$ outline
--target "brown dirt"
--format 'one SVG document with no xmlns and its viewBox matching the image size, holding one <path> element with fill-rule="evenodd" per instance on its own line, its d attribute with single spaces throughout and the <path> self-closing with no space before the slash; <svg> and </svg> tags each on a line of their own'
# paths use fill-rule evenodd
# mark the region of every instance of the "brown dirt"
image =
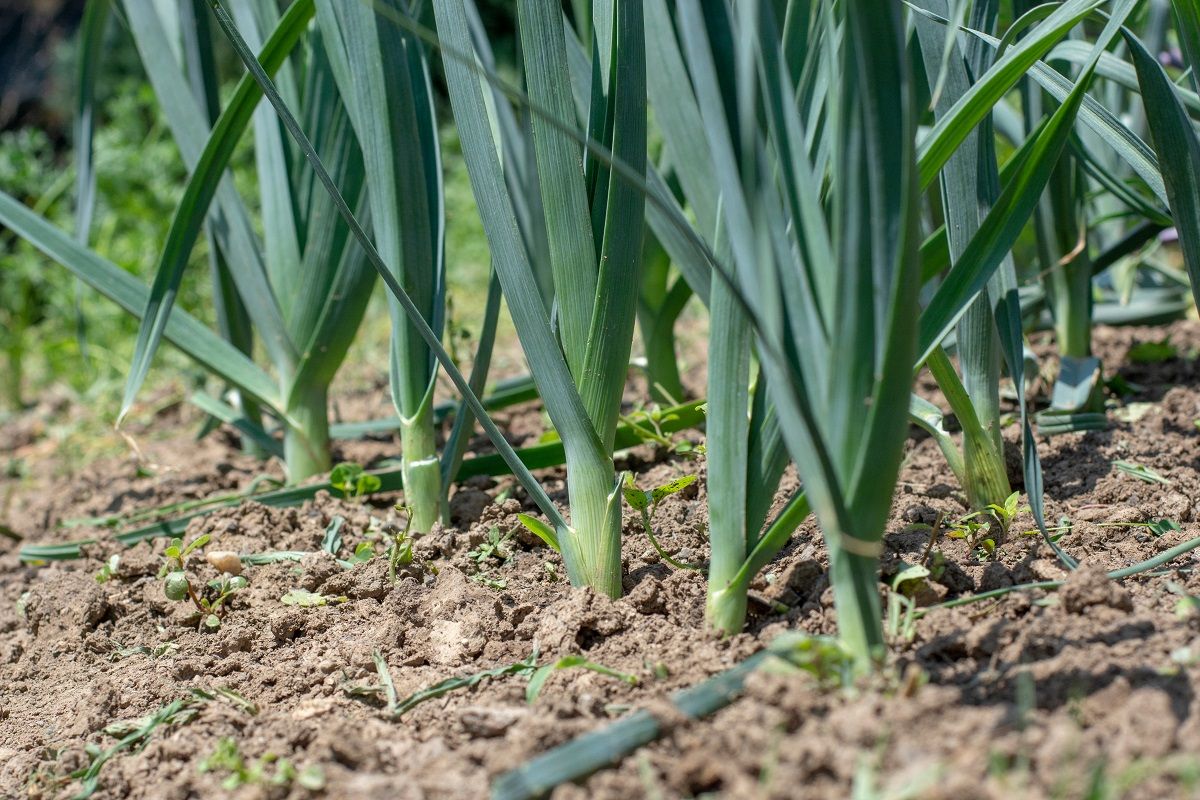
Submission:
<svg viewBox="0 0 1200 800">
<path fill-rule="evenodd" d="M 80 788 L 60 777 L 88 762 L 88 745 L 113 746 L 107 725 L 153 713 L 195 689 L 228 689 L 254 705 L 256 714 L 228 697 L 206 702 L 103 765 L 95 798 L 278 797 L 483 797 L 492 778 L 533 755 L 733 665 L 786 629 L 830 634 L 835 626 L 820 534 L 810 520 L 756 583 L 750 631 L 722 642 L 703 633 L 703 577 L 669 569 L 657 559 L 632 515 L 626 518 L 625 598 L 615 601 L 565 585 L 561 561 L 515 523 L 525 501 L 510 483 L 474 479 L 456 490 L 454 524 L 417 542 L 415 563 L 391 581 L 383 557 L 344 570 L 327 554 L 245 569 L 250 588 L 236 596 L 218 632 L 199 632 L 190 606 L 166 601 L 158 578 L 162 540 L 123 551 L 113 580 L 94 579 L 114 547 L 94 545 L 83 560 L 34 567 L 18 564 L 12 541 L 0 539 L 0 797 L 68 797 Z M 933 611 L 896 637 L 886 674 L 852 692 L 822 689 L 807 677 L 766 670 L 751 677 L 745 697 L 705 722 L 677 725 L 664 738 L 578 786 L 559 787 L 554 798 L 693 797 L 937 797 L 1200 797 L 1200 702 L 1192 685 L 1200 675 L 1200 616 L 1176 613 L 1181 591 L 1200 596 L 1195 557 L 1183 557 L 1158 574 L 1110 584 L 1101 572 L 1142 560 L 1199 533 L 1200 461 L 1195 447 L 1200 406 L 1200 323 L 1180 323 L 1166 330 L 1181 356 L 1153 366 L 1124 363 L 1131 343 L 1162 339 L 1158 329 L 1098 330 L 1097 350 L 1142 392 L 1126 399 L 1111 430 L 1043 440 L 1048 520 L 1072 522 L 1060 544 L 1085 563 L 1061 591 L 1011 594 L 998 601 Z M 263 467 L 234 454 L 226 437 L 193 444 L 185 428 L 177 438 L 154 446 L 155 475 L 139 474 L 129 460 L 99 462 L 56 484 L 36 463 L 30 478 L 0 482 L 8 501 L 0 521 L 36 541 L 66 538 L 54 525 L 67 517 L 117 512 L 248 485 Z M 213 534 L 208 550 L 317 552 L 331 518 L 344 517 L 342 557 L 396 522 L 390 498 L 358 504 L 322 496 L 299 508 L 278 510 L 250 503 L 192 522 L 188 535 Z M 932 442 L 913 438 L 888 529 L 884 576 L 923 557 L 932 521 L 966 513 L 957 488 Z M 917 597 L 920 604 L 1022 582 L 1065 578 L 1023 511 L 993 560 L 980 559 L 962 540 L 942 539 L 945 570 Z M 396 721 L 377 696 L 350 695 L 347 688 L 377 682 L 372 652 L 385 658 L 400 698 L 444 679 L 519 662 L 537 649 L 542 663 L 573 652 L 639 678 L 636 687 L 580 668 L 553 673 L 535 704 L 525 704 L 526 675 L 501 676 L 420 704 Z M 664 502 L 654 521 L 668 550 L 696 561 L 706 557 L 704 480 Z M 200 769 L 225 738 L 234 741 L 246 764 L 276 775 L 276 759 L 321 771 L 323 789 L 263 781 L 224 790 L 228 771 Z M 644 446 L 622 459 L 646 487 L 689 472 L 704 476 L 704 463 L 661 455 Z M 279 598 L 297 588 L 347 600 L 312 609 L 283 605 Z M 1114 458 L 1145 465 L 1171 481 L 1154 485 L 1112 468 Z M 515 439 L 537 436 L 540 417 L 527 410 L 506 420 Z M 353 445 L 353 457 L 367 463 L 395 447 L 387 440 Z M 1176 520 L 1182 529 L 1158 536 L 1133 522 Z M 479 559 L 493 529 L 508 536 L 497 555 Z M 6 426 L 13 447 L 36 447 L 37 436 Z M 216 576 L 200 555 L 188 567 L 202 581 Z M 562 472 L 548 472 L 548 490 L 562 493 Z"/>
</svg>

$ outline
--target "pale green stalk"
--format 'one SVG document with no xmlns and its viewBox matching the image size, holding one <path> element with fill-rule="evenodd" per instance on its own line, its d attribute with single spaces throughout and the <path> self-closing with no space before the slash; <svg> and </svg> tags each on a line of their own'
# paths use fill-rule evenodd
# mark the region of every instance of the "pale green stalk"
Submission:
<svg viewBox="0 0 1200 800">
<path fill-rule="evenodd" d="M 501 153 L 512 151 L 494 138 L 512 131 L 494 121 L 495 110 L 487 107 L 478 75 L 461 57 L 475 50 L 464 0 L 437 0 L 434 6 L 450 97 L 467 165 L 503 291 L 541 396 L 565 447 L 571 524 L 559 541 L 571 580 L 614 596 L 621 592 L 621 491 L 611 456 L 632 338 L 640 273 L 644 196 L 639 188 L 610 174 L 605 164 L 589 158 L 585 166 L 582 148 L 562 127 L 573 125 L 576 115 L 571 82 L 570 46 L 560 6 L 550 0 L 520 0 L 519 26 L 530 105 L 539 111 L 533 115 L 533 150 L 541 192 L 557 319 L 553 327 L 538 287 L 537 249 L 519 232 L 517 203 Z M 590 9 L 596 35 L 591 83 L 589 131 L 621 162 L 640 174 L 646 166 L 644 37 L 640 2 L 598 0 Z"/>
</svg>

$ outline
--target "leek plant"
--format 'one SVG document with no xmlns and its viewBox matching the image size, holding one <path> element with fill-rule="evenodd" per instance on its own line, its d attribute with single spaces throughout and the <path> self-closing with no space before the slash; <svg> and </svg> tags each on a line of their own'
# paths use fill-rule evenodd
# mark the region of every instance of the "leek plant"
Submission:
<svg viewBox="0 0 1200 800">
<path fill-rule="evenodd" d="M 336 80 L 361 147 L 369 179 L 369 206 L 375 244 L 380 254 L 416 304 L 426 322 L 439 335 L 443 329 L 445 280 L 442 181 L 436 122 L 425 47 L 416 37 L 378 16 L 371 6 L 354 0 L 318 0 L 317 15 Z M 436 360 L 395 299 L 389 303 L 392 326 L 390 346 L 390 392 L 400 420 L 405 497 L 414 533 L 426 533 L 442 515 L 442 470 L 437 451 L 433 396 L 436 372 Z M 407 3 L 395 0 L 381 4 L 395 14 L 408 15 Z"/>
<path fill-rule="evenodd" d="M 826 536 L 840 630 L 860 669 L 868 666 L 882 643 L 874 569 L 903 441 L 908 380 L 894 372 L 898 358 L 908 371 L 931 362 L 946 385 L 962 387 L 940 347 L 979 297 L 987 297 L 999 346 L 1019 391 L 1023 391 L 1021 324 L 1011 252 L 1066 145 L 1096 62 L 1133 7 L 1119 3 L 1076 84 L 1068 86 L 1062 106 L 1023 145 L 998 178 L 967 139 L 1015 83 L 1069 30 L 1094 9 L 1095 2 L 1069 2 L 1040 17 L 1027 39 L 953 88 L 955 94 L 918 145 L 914 184 L 908 182 L 915 115 L 901 24 L 894 15 L 795 3 L 781 26 L 770 8 L 677 2 L 673 16 L 665 2 L 646 5 L 652 33 L 650 92 L 667 147 L 678 150 L 691 175 L 679 175 L 691 212 L 716 257 L 712 288 L 708 454 L 712 556 L 709 592 L 709 624 L 726 632 L 740 629 L 749 578 L 778 550 L 811 503 Z M 947 251 L 913 251 L 920 208 L 910 191 L 930 188 L 945 168 L 973 177 L 972 213 L 954 237 L 930 237 Z M 773 493 L 777 464 L 770 456 L 772 436 L 781 435 L 804 480 L 804 489 L 761 534 L 760 486 Z M 1042 529 L 1041 472 L 1022 403 L 1027 485 L 1035 518 Z M 915 288 L 947 267 L 929 301 L 917 320 Z M 955 405 L 975 409 L 964 388 Z M 991 445 L 996 427 L 980 435 L 981 446 Z M 753 382 L 752 344 L 759 360 L 759 377 Z M 907 350 L 914 323 L 919 347 Z M 682 53 L 671 50 L 676 25 Z M 988 490 L 1003 503 L 1002 487 Z"/>
<path fill-rule="evenodd" d="M 710 541 L 713 553 L 709 563 L 706 614 L 710 628 L 727 635 L 740 631 L 745 623 L 748 586 L 760 569 L 776 554 L 809 510 L 804 494 L 797 494 L 780 515 L 763 529 L 788 459 L 780 429 L 780 420 L 767 390 L 767 378 L 760 372 L 753 383 L 753 330 L 747 307 L 739 302 L 738 290 L 720 271 L 710 271 L 706 299 L 710 314 L 707 450 Z M 731 83 L 701 82 L 715 69 L 718 74 L 735 74 L 732 52 L 705 46 L 702 41 L 734 26 L 733 12 L 723 4 L 713 4 L 694 33 L 690 49 L 676 32 L 696 9 L 679 7 L 676 15 L 664 0 L 648 0 L 645 5 L 648 30 L 648 90 L 667 155 L 681 166 L 677 171 L 680 192 L 696 222 L 697 235 L 709 249 L 728 259 L 729 239 L 722 236 L 721 192 L 713 154 L 740 135 L 736 121 L 716 112 L 716 101 L 724 108 L 740 108 Z M 676 282 L 691 294 L 683 275 Z"/>
<path fill-rule="evenodd" d="M 1004 333 L 1004 326 L 1015 326 L 1017 318 L 995 320 L 997 326 L 973 324 L 986 318 L 983 293 L 960 323 L 957 340 L 965 377 L 960 382 L 942 353 L 932 351 L 928 363 L 963 428 L 964 452 L 951 452 L 955 447 L 941 425 L 941 411 L 914 397 L 913 419 L 937 438 L 976 509 L 1001 500 L 1008 481 L 1003 477 L 1002 444 L 998 435 L 997 389 L 999 373 L 995 359 L 983 357 L 995 348 L 996 332 L 1011 373 L 1019 359 L 1020 341 Z M 936 54 L 943 50 L 944 31 L 930 27 L 931 20 L 946 26 L 947 20 L 934 13 L 941 1 L 918 3 L 917 28 L 928 76 L 938 75 L 935 117 L 942 116 L 953 99 L 979 75 L 991 75 L 988 53 L 1005 44 L 987 33 L 996 19 L 996 3 L 975 3 L 968 35 L 953 36 L 944 49 L 951 59 L 940 64 Z M 952 252 L 950 258 L 960 258 L 964 231 L 970 231 L 977 203 L 981 212 L 998 196 L 999 186 L 1008 183 L 1020 156 L 1012 158 L 996 178 L 994 137 L 989 124 L 967 148 L 983 155 L 977 168 L 971 160 L 952 177 L 955 159 L 951 159 L 942 175 L 945 240 Z M 1097 148 L 1103 146 L 1124 171 L 1153 190 L 1161 183 L 1150 150 L 1126 125 L 1083 94 L 1078 112 L 1081 130 L 1087 133 Z M 1030 64 L 1025 75 L 1052 99 L 1056 112 L 1099 72 L 1112 74 L 1111 55 L 1105 51 L 1119 27 L 1111 22 L 1094 44 L 1079 41 L 1059 43 L 1052 52 L 1059 54 L 1067 43 L 1080 70 L 1076 85 L 1041 62 Z M 1056 406 L 1073 409 L 1083 406 L 1096 386 L 1095 373 L 1085 360 L 1067 358 L 1056 391 Z M 1041 115 L 1042 106 L 1025 104 L 1025 126 L 1013 125 L 1010 111 L 1001 106 L 1004 136 L 1019 147 L 1022 131 L 1029 130 L 1027 143 L 1044 132 L 1047 117 Z M 1025 23 L 1043 17 L 1044 8 L 1031 11 L 1009 31 L 1026 31 L 1016 50 L 1047 34 L 1060 38 L 1068 29 Z M 1006 256 L 985 292 L 994 307 L 1003 303 L 1004 286 L 1015 287 L 1016 275 L 1011 256 Z M 1072 147 L 1056 163 L 1048 181 L 1049 195 L 1038 204 L 1041 210 L 1063 189 L 1062 175 L 1082 136 L 1072 135 Z M 1039 416 L 1044 431 L 1103 423 L 1084 414 Z M 1148 240 L 1139 230 L 1115 244 L 1097 259 L 1097 264 L 1110 264 Z M 1031 463 L 1037 473 L 1036 450 L 1030 447 L 1026 430 L 1027 485 L 1040 492 L 1040 480 L 1028 480 Z M 994 481 L 980 485 L 980 470 L 971 468 L 971 463 L 995 463 Z M 1137 4 L 1114 3 L 1116 20 L 1125 20 Z M 1088 262 L 1085 291 L 1089 292 L 1094 268 L 1086 253 L 1073 256 Z M 950 193 L 974 180 L 976 191 L 954 199 Z M 1091 295 L 1074 307 L 1090 308 Z M 1141 201 L 1141 207 L 1155 214 L 1149 201 Z M 1079 227 L 1074 224 L 1075 242 L 1080 242 Z M 1024 414 L 1024 399 L 1018 389 L 1018 400 Z M 960 47 L 970 57 L 955 57 Z M 1066 395 L 1078 395 L 1081 387 L 1082 397 L 1071 401 Z M 991 445 L 983 438 L 991 429 Z M 1030 499 L 1037 508 L 1041 497 Z M 1035 213 L 1035 223 L 1044 220 Z M 1125 189 L 1123 195 L 1137 194 Z"/>
<path fill-rule="evenodd" d="M 1047 432 L 1104 427 L 1102 366 L 1091 350 L 1091 325 L 1099 317 L 1120 325 L 1160 320 L 1178 315 L 1177 286 L 1163 286 L 1163 281 L 1139 272 L 1137 260 L 1130 258 L 1170 222 L 1160 176 L 1145 181 L 1090 129 L 1082 128 L 1053 175 L 1047 193 L 1036 213 L 1034 229 L 1037 259 L 1061 362 L 1050 409 L 1038 418 Z M 1098 73 L 1107 80 L 1095 93 L 1102 95 L 1105 110 L 1128 125 L 1131 140 L 1153 156 L 1139 138 L 1146 131 L 1143 98 L 1137 95 L 1132 66 L 1120 59 L 1120 49 L 1103 57 Z M 1144 35 L 1139 41 L 1157 53 L 1165 47 L 1170 3 L 1156 1 L 1145 4 Z M 1053 108 L 1058 98 L 1029 80 L 1022 88 L 1021 101 L 1026 128 L 1031 130 L 1046 108 Z M 1050 61 L 1066 76 L 1077 68 L 1088 49 L 1077 33 L 1050 53 Z M 1014 6 L 1019 13 L 1031 12 L 1037 4 L 1023 0 Z M 1107 269 L 1109 289 L 1102 289 L 1096 278 Z M 1106 295 L 1112 299 L 1102 307 L 1096 303 Z M 1136 293 L 1141 301 L 1130 305 Z"/>
<path fill-rule="evenodd" d="M 373 278 L 360 250 L 350 242 L 347 229 L 332 212 L 328 199 L 312 192 L 312 177 L 289 151 L 277 121 L 265 108 L 253 114 L 255 164 L 263 233 L 260 241 L 253 231 L 248 211 L 227 177 L 203 173 L 200 160 L 221 148 L 231 148 L 236 139 L 218 120 L 206 145 L 206 110 L 187 95 L 187 75 L 173 57 L 167 26 L 152 2 L 129 0 L 124 10 L 150 80 L 193 175 L 166 242 L 143 321 L 122 413 L 128 409 L 147 371 L 188 255 L 195 241 L 198 221 L 213 220 L 216 250 L 229 262 L 234 293 L 221 292 L 219 302 L 242 303 L 278 378 L 284 457 L 291 483 L 330 469 L 327 397 L 329 385 L 363 317 Z M 278 66 L 280 82 L 304 111 L 305 122 L 347 196 L 363 203 L 365 168 L 319 31 L 309 37 L 297 35 L 294 43 L 312 45 L 281 54 Z M 258 1 L 236 5 L 239 21 L 254 48 L 262 49 L 267 32 L 284 29 L 276 4 Z M 201 57 L 190 64 L 194 76 L 212 60 L 209 36 L 200 38 Z M 312 18 L 312 4 L 293 4 L 287 15 Z M 201 9 L 192 27 L 207 34 L 208 11 Z M 213 214 L 204 215 L 206 195 L 213 197 Z M 253 83 L 242 82 L 250 95 Z"/>
<path fill-rule="evenodd" d="M 999 276 L 995 276 L 972 302 L 957 325 L 956 342 L 962 373 L 961 380 L 942 347 L 933 350 L 926 364 L 963 429 L 962 459 L 950 461 L 972 508 L 980 511 L 993 504 L 1002 506 L 1011 492 L 1005 465 L 1000 416 L 1000 379 L 1002 358 L 999 333 L 992 308 L 993 300 L 1002 290 Z M 938 179 L 939 196 L 950 260 L 959 260 L 1000 192 L 991 115 L 987 116 L 948 160 Z M 957 36 L 919 14 L 914 21 L 926 78 L 933 96 L 935 118 L 944 118 L 971 86 L 972 75 L 984 75 L 993 58 L 989 48 L 976 39 L 961 48 Z M 981 0 L 972 6 L 968 23 L 974 30 L 989 31 L 995 26 L 999 3 L 994 0 Z M 954 446 L 925 408 L 912 418 L 936 438 L 944 451 Z M 948 13 L 945 0 L 927 0 L 918 5 L 936 13 Z M 1011 256 L 1005 256 L 1005 269 L 1012 270 Z M 912 402 L 919 407 L 926 405 L 917 397 Z"/>
<path fill-rule="evenodd" d="M 665 3 L 647 3 L 660 64 L 674 65 L 692 92 L 657 93 L 656 117 L 702 122 L 673 129 L 677 149 L 691 127 L 690 152 L 676 154 L 681 170 L 711 171 L 715 189 L 686 192 L 718 263 L 712 274 L 708 453 L 712 556 L 708 610 L 710 625 L 727 633 L 741 628 L 745 615 L 745 589 L 765 550 L 777 551 L 811 503 L 826 537 L 841 636 L 861 669 L 868 669 L 883 647 L 875 565 L 907 427 L 907 405 L 917 330 L 914 313 L 919 277 L 914 108 L 901 9 L 856 1 L 814 9 L 817 18 L 778 20 L 772 4 L 728 4 L 678 0 L 671 15 Z M 789 451 L 806 487 L 763 536 L 759 534 Z M 751 390 L 752 346 L 759 355 L 759 377 Z M 828 91 L 795 84 L 819 76 Z"/>
<path fill-rule="evenodd" d="M 200 395 L 196 402 L 283 457 L 292 483 L 330 469 L 327 390 L 361 322 L 375 277 L 363 252 L 268 108 L 253 111 L 262 91 L 248 75 L 210 130 L 209 121 L 217 112 L 209 10 L 183 16 L 177 24 L 184 38 L 184 64 L 179 63 L 166 23 L 152 0 L 127 0 L 124 16 L 191 177 L 164 247 L 153 288 L 147 293 L 114 276 L 112 265 L 99 265 L 82 247 L 53 255 L 91 284 L 139 315 L 143 321 L 121 415 L 129 409 L 160 340 L 168 333 L 174 298 L 186 261 L 203 226 L 209 236 L 214 269 L 216 314 L 223 338 L 241 353 L 236 359 L 207 336 L 200 340 L 172 340 L 223 378 L 248 403 L 260 402 L 284 428 L 282 449 L 255 421 L 252 413 Z M 386 40 L 396 29 L 374 32 L 374 14 L 354 3 L 345 8 L 322 2 L 318 26 L 308 31 L 315 9 L 311 0 L 299 0 L 281 17 L 274 2 L 259 0 L 234 6 L 240 28 L 288 97 L 341 193 L 373 227 L 399 277 L 420 300 L 422 315 L 440 331 L 443 285 L 441 178 L 432 101 L 424 50 L 410 42 Z M 392 389 L 401 421 L 405 482 L 415 530 L 424 531 L 439 518 L 442 505 L 442 468 L 435 449 L 432 392 L 435 362 L 427 347 L 393 308 Z M 225 173 L 226 164 L 251 115 L 263 235 L 256 235 L 249 211 Z M 251 323 L 272 363 L 274 377 L 247 363 L 252 347 Z M 41 233 L 13 226 L 44 249 L 57 247 Z M 413 145 L 394 150 L 385 142 L 408 141 Z M 381 51 L 400 61 L 384 67 Z M 374 189 L 365 191 L 368 164 Z M 370 127 L 382 119 L 383 131 Z"/>
<path fill-rule="evenodd" d="M 465 159 L 501 285 L 539 392 L 565 448 L 571 526 L 557 537 L 571 581 L 616 597 L 621 591 L 622 484 L 613 467 L 612 453 L 636 316 L 643 238 L 644 195 L 563 129 L 578 120 L 572 77 L 584 88 L 587 136 L 639 175 L 646 166 L 645 47 L 641 3 L 633 0 L 596 0 L 589 12 L 591 62 L 586 73 L 570 63 L 574 33 L 565 24 L 560 4 L 548 0 L 520 0 L 516 7 L 529 104 L 543 112 L 531 117 L 533 162 L 540 190 L 553 290 L 549 306 L 539 289 L 536 251 L 521 233 L 512 182 L 506 173 L 515 167 L 498 138 L 494 94 L 485 93 L 475 66 L 463 57 L 476 51 L 465 0 L 437 0 L 433 3 L 451 105 L 459 130 Z"/>
<path fill-rule="evenodd" d="M 675 326 L 685 307 L 694 294 L 686 279 L 672 268 L 670 256 L 656 237 L 647 233 L 643 257 L 644 273 L 637 303 L 637 318 L 645 355 L 645 371 L 651 398 L 658 403 L 673 405 L 683 402 L 686 393 L 681 378 L 676 348 Z"/>
<path fill-rule="evenodd" d="M 1060 362 L 1060 372 L 1056 383 L 1054 416 L 1103 412 L 1103 397 L 1099 361 L 1092 356 L 1091 335 L 1094 302 L 1088 212 L 1089 181 L 1081 159 L 1067 151 L 1052 175 L 1047 192 L 1034 215 L 1036 244 L 1041 277 L 1051 314 Z M 1027 84 L 1021 94 L 1026 131 L 1031 131 L 1043 115 L 1042 107 L 1054 105 L 1041 88 Z M 1103 422 L 1087 417 L 1076 417 L 1075 425 L 1083 428 L 1083 420 L 1090 420 L 1088 428 Z M 1019 11 L 1028 11 L 1034 4 L 1020 1 L 1017 5 Z M 1042 418 L 1052 423 L 1048 414 Z"/>
</svg>

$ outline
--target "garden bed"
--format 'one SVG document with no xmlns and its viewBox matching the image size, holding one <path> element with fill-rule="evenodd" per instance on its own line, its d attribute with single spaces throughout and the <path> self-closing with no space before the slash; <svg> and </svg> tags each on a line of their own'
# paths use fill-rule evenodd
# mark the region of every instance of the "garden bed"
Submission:
<svg viewBox="0 0 1200 800">
<path fill-rule="evenodd" d="M 249 503 L 192 522 L 184 539 L 211 533 L 208 550 L 309 552 L 300 560 L 245 567 L 249 588 L 236 595 L 218 630 L 200 632 L 191 606 L 167 601 L 158 578 L 164 539 L 120 551 L 111 580 L 96 581 L 117 548 L 93 544 L 81 560 L 33 566 L 19 564 L 14 541 L 0 540 L 0 796 L 68 797 L 81 789 L 65 777 L 120 740 L 104 728 L 182 703 L 175 714 L 102 764 L 93 798 L 276 797 L 482 798 L 497 775 L 639 706 L 659 715 L 668 733 L 610 770 L 555 791 L 552 797 L 847 797 L 855 787 L 886 797 L 1192 797 L 1200 782 L 1200 703 L 1192 683 L 1200 676 L 1200 610 L 1179 601 L 1200 591 L 1191 554 L 1152 574 L 1110 583 L 1102 573 L 1149 558 L 1197 534 L 1200 325 L 1188 322 L 1165 329 L 1097 329 L 1095 345 L 1108 370 L 1141 387 L 1116 410 L 1110 430 L 1041 439 L 1048 523 L 1071 520 L 1060 544 L 1085 565 L 1068 578 L 1022 511 L 992 561 L 953 537 L 938 542 L 946 563 L 917 599 L 925 605 L 1024 582 L 1068 579 L 1061 591 L 1014 592 L 992 601 L 932 611 L 895 636 L 888 670 L 853 692 L 823 689 L 809 674 L 763 669 L 749 678 L 746 696 L 702 723 L 682 720 L 664 698 L 738 663 L 787 629 L 831 635 L 835 624 L 820 535 L 810 518 L 755 585 L 749 632 L 721 642 L 704 632 L 704 577 L 663 564 L 628 508 L 625 526 L 625 597 L 616 601 L 568 586 L 560 558 L 517 524 L 516 513 L 531 510 L 510 479 L 473 479 L 456 490 L 452 525 L 416 541 L 413 562 L 391 578 L 383 555 L 346 569 L 321 548 L 332 520 L 342 517 L 340 558 L 396 520 L 395 495 L 342 501 L 324 494 L 298 508 L 275 509 Z M 156 475 L 145 475 L 129 460 L 96 463 L 64 483 L 35 431 L 21 438 L 18 423 L 8 425 L 6 448 L 29 454 L 31 478 L 2 488 L 13 495 L 3 522 L 34 543 L 104 533 L 54 528 L 66 518 L 113 513 L 243 488 L 262 470 L 221 435 L 197 444 L 179 419 L 174 437 L 144 447 Z M 885 539 L 884 577 L 923 558 L 932 526 L 967 514 L 956 483 L 933 441 L 913 435 Z M 621 457 L 643 488 L 694 473 L 702 480 L 662 501 L 653 522 L 664 548 L 685 561 L 706 557 L 704 458 L 645 446 Z M 525 699 L 532 669 L 520 667 L 421 703 L 397 718 L 388 710 L 374 654 L 383 657 L 400 700 L 445 679 L 576 654 L 638 682 L 577 666 L 552 672 L 533 704 Z M 1177 352 L 1158 363 L 1131 363 L 1126 356 L 1133 343 L 1160 340 L 1165 332 Z M 362 462 L 395 453 L 391 442 L 365 442 L 343 454 Z M 536 436 L 538 410 L 498 419 L 523 437 Z M 309 608 L 280 602 L 296 588 L 324 596 L 328 604 Z M 1116 460 L 1148 468 L 1168 482 L 1153 482 L 1113 467 Z M 550 472 L 546 490 L 562 501 L 562 475 Z M 198 556 L 190 566 L 205 581 L 217 573 Z M 1168 519 L 1179 527 L 1136 525 Z"/>
</svg>

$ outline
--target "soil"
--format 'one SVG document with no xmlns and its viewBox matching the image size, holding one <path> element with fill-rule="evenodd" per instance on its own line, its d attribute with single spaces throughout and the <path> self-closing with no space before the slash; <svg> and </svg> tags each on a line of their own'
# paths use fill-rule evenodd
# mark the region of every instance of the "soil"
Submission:
<svg viewBox="0 0 1200 800">
<path fill-rule="evenodd" d="M 98 535 L 83 559 L 32 566 L 17 562 L 17 542 L 0 535 L 0 797 L 70 797 L 82 786 L 66 777 L 129 732 L 111 725 L 152 715 L 178 700 L 177 713 L 102 764 L 93 798 L 484 798 L 492 779 L 529 758 L 640 707 L 663 709 L 663 697 L 731 667 L 788 629 L 828 635 L 836 629 L 823 544 L 814 522 L 808 520 L 755 584 L 748 632 L 722 641 L 704 632 L 704 577 L 662 564 L 630 512 L 626 516 L 625 596 L 617 601 L 566 585 L 561 560 L 517 524 L 516 513 L 532 509 L 510 480 L 473 479 L 455 489 L 452 524 L 416 541 L 412 563 L 391 574 L 383 556 L 345 568 L 321 548 L 329 523 L 340 516 L 343 560 L 364 540 L 379 544 L 403 522 L 390 496 L 350 502 L 322 495 L 298 508 L 272 509 L 250 502 L 191 522 L 186 538 L 210 534 L 205 551 L 302 551 L 301 559 L 244 568 L 249 587 L 234 596 L 218 630 L 207 629 L 189 603 L 167 601 L 158 575 L 166 542 L 158 539 L 121 551 L 94 528 L 59 529 L 59 522 L 246 488 L 265 467 L 237 453 L 227 432 L 194 443 L 192 420 L 178 409 L 175 436 L 146 444 L 143 461 L 107 460 L 64 474 L 40 445 L 37 424 L 12 423 L 1 432 L 5 451 L 30 463 L 29 476 L 0 481 L 4 525 L 33 543 Z M 1200 323 L 1184 322 L 1165 329 L 1178 354 L 1154 365 L 1128 362 L 1131 345 L 1163 338 L 1163 329 L 1098 329 L 1094 343 L 1108 370 L 1136 386 L 1114 411 L 1110 430 L 1042 439 L 1047 520 L 1070 522 L 1059 543 L 1083 564 L 1068 576 L 1022 512 L 990 558 L 963 540 L 945 536 L 935 545 L 944 564 L 914 598 L 919 606 L 1024 582 L 1067 579 L 1061 591 L 1018 591 L 988 602 L 935 610 L 895 630 L 884 674 L 849 691 L 825 687 L 807 673 L 774 669 L 754 672 L 741 699 L 700 723 L 675 719 L 665 737 L 580 784 L 556 788 L 553 798 L 693 797 L 831 798 L 1200 797 L 1200 613 L 1185 597 L 1200 594 L 1194 554 L 1147 575 L 1110 583 L 1103 572 L 1138 562 L 1199 534 Z M 903 564 L 922 560 L 934 523 L 967 513 L 960 492 L 932 441 L 913 434 L 889 524 L 880 591 Z M 689 473 L 701 480 L 663 501 L 653 521 L 664 548 L 686 561 L 706 558 L 704 460 L 642 446 L 620 459 L 646 488 Z M 525 702 L 529 671 L 517 669 L 420 703 L 398 718 L 388 711 L 375 659 L 385 662 L 400 700 L 446 679 L 517 664 L 535 654 L 539 664 L 574 654 L 637 679 L 635 684 L 579 667 L 552 672 L 534 703 Z M 537 437 L 541 414 L 526 407 L 503 419 L 516 440 Z M 345 455 L 365 463 L 395 453 L 387 437 L 348 445 Z M 280 602 L 295 589 L 321 594 L 328 604 L 309 608 Z M 1114 459 L 1148 467 L 1168 482 L 1148 482 L 1113 467 Z M 201 553 L 187 563 L 198 584 L 218 577 Z M 552 497 L 564 494 L 561 470 L 543 474 Z M 120 556 L 110 578 L 97 580 L 112 555 Z M 1139 525 L 1167 519 L 1179 527 Z"/>
</svg>

